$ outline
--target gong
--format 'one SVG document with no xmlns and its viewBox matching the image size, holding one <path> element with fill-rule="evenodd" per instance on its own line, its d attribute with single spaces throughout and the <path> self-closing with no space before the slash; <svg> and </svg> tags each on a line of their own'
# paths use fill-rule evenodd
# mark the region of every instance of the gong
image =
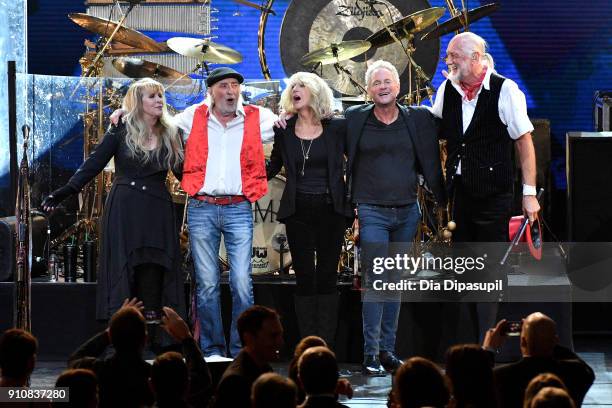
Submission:
<svg viewBox="0 0 612 408">
<path fill-rule="evenodd" d="M 299 71 L 310 71 L 313 67 L 301 65 L 300 60 L 305 54 L 328 46 L 332 43 L 355 40 L 363 40 L 403 17 L 430 7 L 428 0 L 381 0 L 374 4 L 367 0 L 292 0 L 283 17 L 280 36 L 280 46 L 281 60 L 287 77 Z M 340 62 L 352 75 L 354 79 L 365 86 L 366 63 L 382 59 L 387 60 L 395 66 L 400 74 L 401 95 L 408 93 L 408 60 L 400 44 L 394 43 L 378 48 L 372 48 L 365 53 L 349 60 Z M 420 41 L 422 36 L 435 28 L 438 24 L 433 24 L 415 36 L 413 43 L 416 50 L 412 57 L 430 79 L 435 72 L 439 60 L 440 40 Z M 327 80 L 332 88 L 345 95 L 359 95 L 360 91 L 350 83 L 349 78 L 344 74 L 338 74 L 333 65 L 324 65 L 322 69 L 322 77 Z M 413 71 L 413 90 L 415 87 L 415 76 Z M 402 40 L 405 45 L 407 40 Z"/>
</svg>

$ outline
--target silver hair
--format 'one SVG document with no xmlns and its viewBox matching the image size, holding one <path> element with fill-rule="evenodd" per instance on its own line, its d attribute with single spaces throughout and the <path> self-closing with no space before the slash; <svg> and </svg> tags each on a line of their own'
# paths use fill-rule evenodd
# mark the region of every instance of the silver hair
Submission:
<svg viewBox="0 0 612 408">
<path fill-rule="evenodd" d="M 452 40 L 453 42 L 457 41 L 459 42 L 458 46 L 461 50 L 466 56 L 470 56 L 472 53 L 477 52 L 482 56 L 484 56 L 488 47 L 487 42 L 483 38 L 478 35 L 471 32 L 464 32 L 456 35 Z"/>
<path fill-rule="evenodd" d="M 482 56 L 482 60 L 483 65 L 486 65 L 491 71 L 492 72 L 496 72 L 495 69 L 495 64 L 492 56 L 490 53 L 486 53 Z"/>
<path fill-rule="evenodd" d="M 373 74 L 376 70 L 381 69 L 385 69 L 389 71 L 392 75 L 394 79 L 398 84 L 400 83 L 399 74 L 397 70 L 394 65 L 387 61 L 383 60 L 377 60 L 368 67 L 365 74 L 365 79 L 366 87 L 369 86 L 370 81 Z"/>
</svg>

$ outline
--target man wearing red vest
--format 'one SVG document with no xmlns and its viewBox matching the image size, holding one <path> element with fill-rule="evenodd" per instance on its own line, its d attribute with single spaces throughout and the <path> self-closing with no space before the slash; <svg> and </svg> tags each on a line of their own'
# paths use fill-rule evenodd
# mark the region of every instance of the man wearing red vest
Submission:
<svg viewBox="0 0 612 408">
<path fill-rule="evenodd" d="M 230 264 L 230 284 L 232 296 L 232 319 L 229 352 L 234 357 L 242 349 L 236 326 L 237 318 L 244 310 L 253 305 L 252 281 L 250 276 L 251 268 L 253 225 L 252 203 L 267 193 L 267 182 L 262 142 L 272 142 L 274 137 L 273 126 L 277 118 L 270 110 L 250 105 L 242 106 L 240 85 L 243 81 L 242 75 L 231 68 L 223 67 L 212 70 L 207 79 L 207 98 L 202 104 L 191 106 L 175 117 L 176 124 L 188 135 L 186 146 L 182 188 L 189 194 L 188 215 L 191 248 L 195 267 L 197 287 L 197 312 L 200 325 L 200 340 L 201 348 L 206 356 L 226 355 L 226 345 L 221 315 L 219 280 L 219 250 L 222 233 Z"/>
</svg>

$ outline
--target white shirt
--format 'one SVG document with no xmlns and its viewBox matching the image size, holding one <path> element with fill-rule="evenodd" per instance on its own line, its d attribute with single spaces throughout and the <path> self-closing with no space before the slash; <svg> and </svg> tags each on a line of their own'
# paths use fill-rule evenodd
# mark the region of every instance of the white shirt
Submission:
<svg viewBox="0 0 612 408">
<path fill-rule="evenodd" d="M 507 126 L 508 132 L 511 138 L 515 140 L 521 137 L 525 133 L 532 132 L 534 128 L 527 114 L 527 108 L 525 94 L 520 90 L 515 82 L 509 79 L 505 79 L 502 85 L 498 102 L 498 107 L 499 117 L 502 123 Z M 459 93 L 462 99 L 462 111 L 463 133 L 466 131 L 473 117 L 481 90 L 484 88 L 490 91 L 490 82 L 491 70 L 487 69 L 485 77 L 476 97 L 469 102 L 459 84 L 449 81 L 452 85 Z M 433 107 L 431 109 L 432 113 L 438 118 L 442 118 L 444 98 L 444 91 L 449 80 L 445 80 L 438 89 Z M 459 161 L 456 174 L 461 174 L 461 163 Z"/>
<path fill-rule="evenodd" d="M 224 126 L 212 113 L 212 109 L 208 109 L 208 156 L 206 166 L 206 174 L 204 184 L 198 193 L 215 196 L 224 195 L 243 195 L 240 159 L 240 155 L 244 131 L 245 113 L 243 105 L 238 103 L 237 116 Z M 277 117 L 273 112 L 265 108 L 254 106 L 259 109 L 261 138 L 263 143 L 272 143 L 274 139 L 274 132 L 273 127 Z M 207 101 L 189 107 L 174 117 L 175 124 L 183 130 L 185 141 L 190 136 L 195 110 L 203 104 L 207 104 Z"/>
</svg>

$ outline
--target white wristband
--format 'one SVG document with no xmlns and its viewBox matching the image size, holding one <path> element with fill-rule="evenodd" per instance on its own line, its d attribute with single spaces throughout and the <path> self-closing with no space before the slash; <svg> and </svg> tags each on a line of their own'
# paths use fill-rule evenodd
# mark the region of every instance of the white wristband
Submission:
<svg viewBox="0 0 612 408">
<path fill-rule="evenodd" d="M 523 196 L 535 196 L 537 195 L 537 191 L 535 186 L 527 185 L 528 184 L 523 184 Z"/>
</svg>

